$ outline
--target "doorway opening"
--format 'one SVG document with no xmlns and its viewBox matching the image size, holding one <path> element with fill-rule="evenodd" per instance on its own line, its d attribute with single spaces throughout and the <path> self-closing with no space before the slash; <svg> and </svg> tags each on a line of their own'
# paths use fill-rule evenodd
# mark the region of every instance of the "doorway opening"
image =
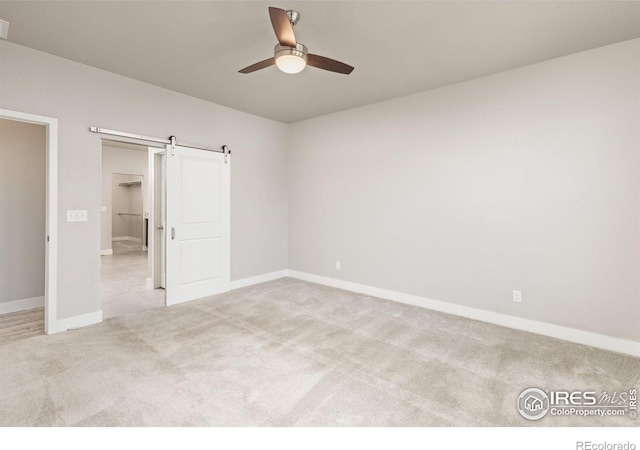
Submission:
<svg viewBox="0 0 640 450">
<path fill-rule="evenodd" d="M 0 341 L 12 340 L 44 333 L 45 258 L 46 172 L 46 126 L 5 119 L 0 119 L 0 207 L 7 213 L 0 215 L 0 249 L 0 320 Z"/>
<path fill-rule="evenodd" d="M 104 319 L 164 306 L 165 302 L 165 293 L 161 286 L 155 286 L 153 282 L 153 268 L 151 262 L 154 258 L 154 250 L 149 243 L 151 233 L 150 228 L 155 208 L 151 200 L 153 187 L 149 181 L 154 177 L 149 172 L 151 168 L 149 147 L 137 144 L 102 139 L 102 156 L 101 233 L 101 303 Z"/>
<path fill-rule="evenodd" d="M 57 263 L 57 119 L 9 110 L 0 109 L 0 200 L 0 204 L 6 213 L 0 216 L 0 227 L 3 231 L 0 235 L 0 334 L 0 342 L 27 337 L 36 334 L 57 332 Z"/>
</svg>

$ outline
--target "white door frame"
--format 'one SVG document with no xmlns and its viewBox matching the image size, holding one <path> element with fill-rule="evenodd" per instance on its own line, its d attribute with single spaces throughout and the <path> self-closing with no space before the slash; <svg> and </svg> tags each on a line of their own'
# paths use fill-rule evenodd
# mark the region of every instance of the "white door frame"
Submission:
<svg viewBox="0 0 640 450">
<path fill-rule="evenodd" d="M 56 324 L 57 320 L 57 281 L 58 225 L 57 202 L 58 192 L 57 188 L 58 168 L 58 119 L 4 109 L 0 109 L 0 118 L 42 125 L 46 126 L 46 209 L 45 242 L 45 334 L 51 334 L 57 332 Z"/>
</svg>

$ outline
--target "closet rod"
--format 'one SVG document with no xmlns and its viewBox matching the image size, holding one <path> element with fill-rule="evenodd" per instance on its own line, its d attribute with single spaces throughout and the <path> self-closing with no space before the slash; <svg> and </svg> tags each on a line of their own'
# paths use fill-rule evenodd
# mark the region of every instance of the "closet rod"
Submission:
<svg viewBox="0 0 640 450">
<path fill-rule="evenodd" d="M 179 146 L 208 151 L 221 153 L 230 154 L 231 152 L 228 146 L 224 145 L 219 149 L 210 148 L 183 143 L 170 139 L 165 139 L 152 137 L 125 132 L 116 131 L 94 126 L 89 128 L 90 132 L 134 139 L 165 144 L 172 144 L 172 142 Z"/>
</svg>

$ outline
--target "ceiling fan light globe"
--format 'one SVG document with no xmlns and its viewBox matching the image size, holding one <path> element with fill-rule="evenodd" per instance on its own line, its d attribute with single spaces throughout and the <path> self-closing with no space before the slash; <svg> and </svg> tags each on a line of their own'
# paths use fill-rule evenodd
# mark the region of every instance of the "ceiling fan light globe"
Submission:
<svg viewBox="0 0 640 450">
<path fill-rule="evenodd" d="M 290 74 L 295 74 L 301 72 L 306 66 L 306 61 L 302 58 L 298 56 L 294 55 L 281 55 L 276 60 L 276 64 L 279 69 L 283 72 Z"/>
<path fill-rule="evenodd" d="M 295 47 L 284 46 L 279 44 L 275 46 L 274 51 L 275 65 L 282 71 L 286 73 L 293 74 L 301 72 L 306 67 L 308 50 L 304 45 L 297 43 Z"/>
</svg>

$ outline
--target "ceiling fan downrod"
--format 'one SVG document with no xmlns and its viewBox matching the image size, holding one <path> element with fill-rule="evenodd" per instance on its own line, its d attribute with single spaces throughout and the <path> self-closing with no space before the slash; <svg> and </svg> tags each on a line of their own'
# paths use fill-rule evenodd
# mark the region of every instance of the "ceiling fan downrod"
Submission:
<svg viewBox="0 0 640 450">
<path fill-rule="evenodd" d="M 296 25 L 300 19 L 300 13 L 294 10 L 286 10 L 286 14 L 292 26 Z"/>
</svg>

